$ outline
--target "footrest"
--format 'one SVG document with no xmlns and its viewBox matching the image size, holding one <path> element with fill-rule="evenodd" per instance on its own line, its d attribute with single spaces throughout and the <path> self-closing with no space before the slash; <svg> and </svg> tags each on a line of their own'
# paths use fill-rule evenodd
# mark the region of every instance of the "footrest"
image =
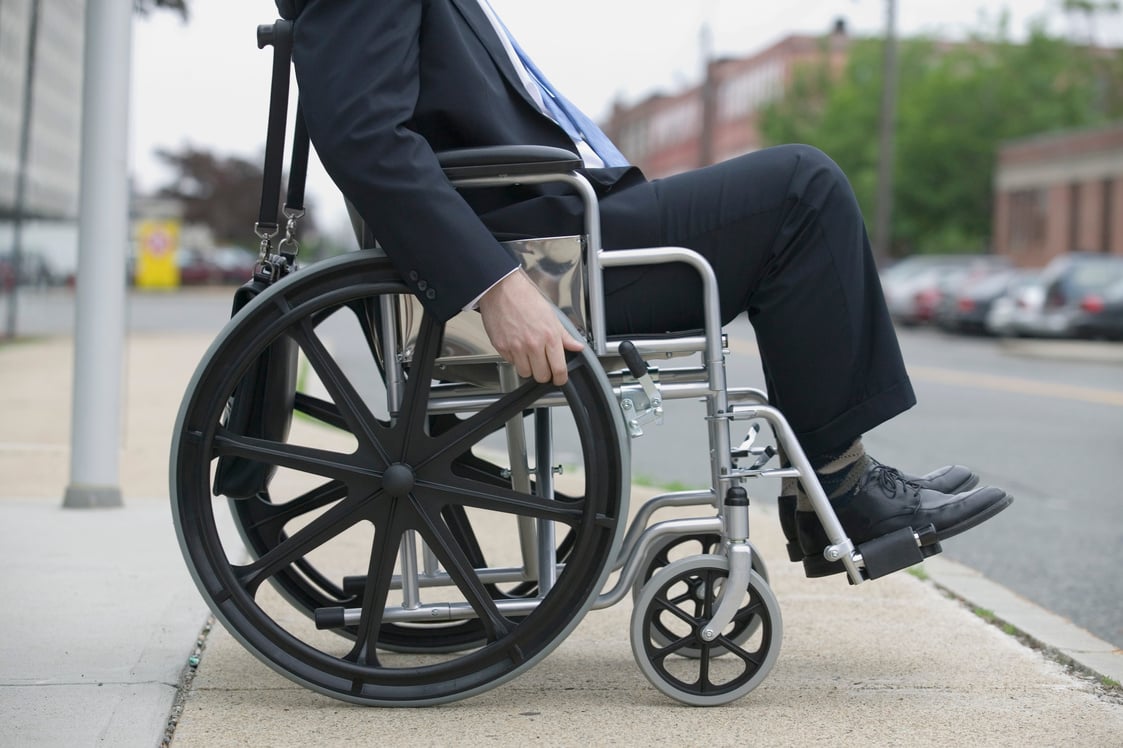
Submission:
<svg viewBox="0 0 1123 748">
<path fill-rule="evenodd" d="M 863 558 L 865 575 L 872 580 L 916 564 L 942 550 L 937 540 L 934 527 L 930 525 L 918 530 L 905 528 L 861 544 L 857 549 Z"/>
</svg>

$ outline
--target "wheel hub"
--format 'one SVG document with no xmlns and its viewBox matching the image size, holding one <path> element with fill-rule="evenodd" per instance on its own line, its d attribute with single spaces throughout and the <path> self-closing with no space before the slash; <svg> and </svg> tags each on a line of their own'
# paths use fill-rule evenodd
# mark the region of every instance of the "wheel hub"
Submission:
<svg viewBox="0 0 1123 748">
<path fill-rule="evenodd" d="M 413 470 L 404 464 L 396 463 L 387 468 L 383 476 L 382 484 L 385 491 L 394 498 L 401 498 L 406 496 L 413 488 L 415 484 L 415 476 Z"/>
</svg>

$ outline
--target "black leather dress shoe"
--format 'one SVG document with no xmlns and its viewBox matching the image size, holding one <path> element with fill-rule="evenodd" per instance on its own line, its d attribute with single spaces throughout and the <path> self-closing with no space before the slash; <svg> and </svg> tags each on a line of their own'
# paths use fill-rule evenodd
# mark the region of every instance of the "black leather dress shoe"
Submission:
<svg viewBox="0 0 1123 748">
<path fill-rule="evenodd" d="M 868 468 L 853 491 L 832 501 L 836 514 L 848 537 L 856 545 L 907 527 L 917 530 L 928 525 L 934 526 L 936 540 L 941 541 L 961 533 L 994 516 L 1012 503 L 1013 497 L 997 487 L 981 487 L 952 494 L 922 487 L 916 482 L 908 479 L 894 469 L 871 460 Z M 797 512 L 795 525 L 805 570 L 808 576 L 824 576 L 842 571 L 842 564 L 825 561 L 822 554 L 829 541 L 814 512 Z"/>
<path fill-rule="evenodd" d="M 919 488 L 952 494 L 969 490 L 978 484 L 980 478 L 969 467 L 956 464 L 939 468 L 923 476 L 916 477 L 901 472 L 901 477 L 907 482 L 916 484 Z M 878 465 L 883 465 L 871 457 L 870 461 Z"/>
<path fill-rule="evenodd" d="M 971 469 L 962 465 L 954 464 L 939 468 L 922 476 L 913 476 L 901 474 L 905 481 L 916 485 L 920 488 L 951 494 L 969 490 L 978 484 L 980 478 Z M 793 562 L 801 562 L 805 556 L 800 546 L 797 526 L 797 495 L 781 495 L 778 500 L 781 527 L 787 540 L 789 557 Z M 818 520 L 812 512 L 800 512 L 800 514 L 808 514 L 811 518 L 803 517 L 798 523 L 805 524 Z M 874 458 L 870 457 L 871 463 L 881 465 Z M 819 535 L 826 536 L 820 531 Z"/>
</svg>

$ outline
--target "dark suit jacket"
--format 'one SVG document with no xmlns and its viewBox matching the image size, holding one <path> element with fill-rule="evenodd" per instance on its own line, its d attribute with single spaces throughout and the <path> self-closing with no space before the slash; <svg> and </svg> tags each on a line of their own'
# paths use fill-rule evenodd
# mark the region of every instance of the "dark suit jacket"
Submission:
<svg viewBox="0 0 1123 748">
<path fill-rule="evenodd" d="M 443 320 L 449 318 L 517 264 L 492 233 L 544 230 L 548 233 L 576 233 L 579 202 L 550 188 L 508 188 L 460 193 L 452 188 L 439 167 L 433 151 L 476 146 L 535 144 L 576 150 L 565 132 L 539 110 L 523 86 L 490 23 L 476 0 L 307 0 L 295 23 L 294 60 L 304 114 L 315 149 L 329 174 L 362 215 L 402 275 L 429 310 Z M 644 180 L 636 168 L 589 169 L 585 171 L 600 195 Z"/>
</svg>

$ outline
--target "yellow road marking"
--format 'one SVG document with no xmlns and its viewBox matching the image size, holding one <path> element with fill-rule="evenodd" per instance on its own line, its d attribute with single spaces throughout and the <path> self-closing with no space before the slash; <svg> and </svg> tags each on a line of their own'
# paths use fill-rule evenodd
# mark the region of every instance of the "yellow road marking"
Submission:
<svg viewBox="0 0 1123 748">
<path fill-rule="evenodd" d="M 925 366 L 907 366 L 911 378 L 919 380 L 951 385 L 1045 397 L 1056 399 L 1072 400 L 1096 404 L 1123 407 L 1123 392 L 1112 390 L 1038 381 L 1005 376 L 984 374 Z"/>
</svg>

